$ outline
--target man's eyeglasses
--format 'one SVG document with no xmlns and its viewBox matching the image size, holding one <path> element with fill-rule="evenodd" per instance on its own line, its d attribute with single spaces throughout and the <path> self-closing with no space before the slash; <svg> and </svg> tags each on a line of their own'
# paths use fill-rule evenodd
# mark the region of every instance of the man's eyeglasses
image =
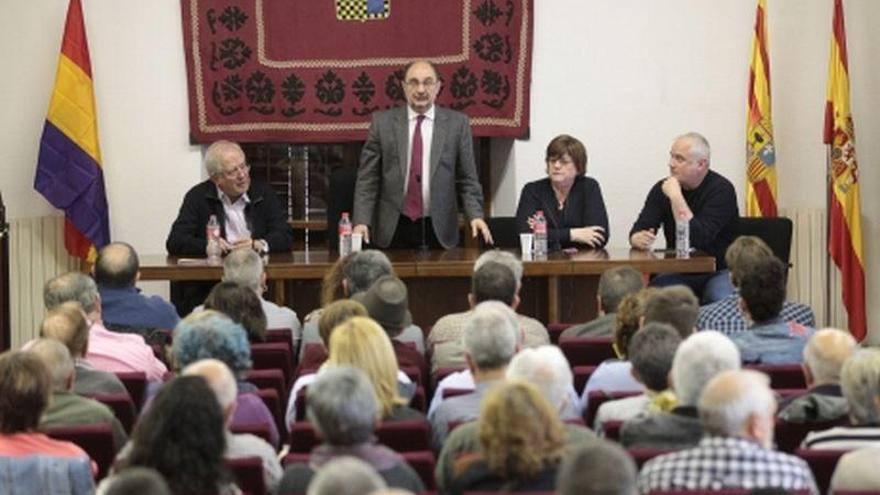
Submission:
<svg viewBox="0 0 880 495">
<path fill-rule="evenodd" d="M 424 86 L 424 88 L 430 90 L 434 88 L 438 83 L 438 81 L 431 79 L 427 79 L 423 81 L 420 81 L 416 79 L 411 79 L 406 81 L 405 80 L 405 85 L 412 90 L 418 89 L 419 86 Z"/>
<path fill-rule="evenodd" d="M 229 179 L 233 179 L 239 176 L 240 173 L 248 173 L 250 168 L 249 164 L 245 162 L 239 165 L 234 168 L 227 170 L 221 171 L 221 174 L 225 177 Z"/>
</svg>

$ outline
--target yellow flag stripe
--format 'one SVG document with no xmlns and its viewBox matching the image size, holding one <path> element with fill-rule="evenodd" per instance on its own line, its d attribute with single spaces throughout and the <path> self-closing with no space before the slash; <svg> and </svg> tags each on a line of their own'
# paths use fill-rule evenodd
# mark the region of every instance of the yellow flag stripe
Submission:
<svg viewBox="0 0 880 495">
<path fill-rule="evenodd" d="M 54 90 L 50 102 L 47 119 L 96 161 L 100 165 L 101 163 L 92 80 L 81 68 L 66 56 L 61 54 L 59 61 Z"/>
</svg>

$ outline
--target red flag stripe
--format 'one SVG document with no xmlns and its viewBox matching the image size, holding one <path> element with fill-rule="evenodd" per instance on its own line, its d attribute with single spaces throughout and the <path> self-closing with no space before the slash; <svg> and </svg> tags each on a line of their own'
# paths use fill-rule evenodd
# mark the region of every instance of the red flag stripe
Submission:
<svg viewBox="0 0 880 495">
<path fill-rule="evenodd" d="M 841 271 L 842 297 L 848 313 L 848 325 L 851 332 L 857 340 L 861 340 L 867 335 L 867 323 L 865 309 L 865 277 L 864 270 L 853 247 L 851 240 L 851 234 L 843 211 L 839 202 L 832 195 L 830 216 L 831 224 L 829 236 L 829 250 L 834 261 Z"/>
<path fill-rule="evenodd" d="M 91 70 L 90 59 L 84 25 L 83 15 L 80 0 L 70 0 L 65 27 L 65 34 L 62 43 L 61 52 L 76 64 L 91 78 Z"/>
<path fill-rule="evenodd" d="M 846 71 L 848 74 L 848 59 L 845 32 L 845 26 L 842 0 L 835 0 L 833 19 L 833 35 L 840 50 L 840 60 Z"/>
<path fill-rule="evenodd" d="M 766 180 L 760 180 L 760 181 L 752 183 L 759 206 L 763 217 L 776 217 L 778 213 L 776 203 L 771 192 L 769 185 Z"/>
</svg>

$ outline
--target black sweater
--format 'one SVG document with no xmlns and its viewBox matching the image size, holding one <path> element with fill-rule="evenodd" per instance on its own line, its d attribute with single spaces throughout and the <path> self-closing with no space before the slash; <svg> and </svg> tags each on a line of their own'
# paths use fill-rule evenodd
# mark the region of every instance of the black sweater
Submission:
<svg viewBox="0 0 880 495">
<path fill-rule="evenodd" d="M 595 179 L 584 176 L 577 176 L 562 209 L 558 209 L 558 203 L 549 178 L 542 179 L 526 184 L 521 192 L 516 215 L 517 232 L 524 233 L 532 232 L 527 220 L 538 210 L 542 210 L 547 221 L 548 246 L 551 250 L 572 247 L 586 247 L 586 245 L 572 242 L 570 236 L 570 229 L 591 226 L 599 226 L 604 228 L 604 242 L 595 247 L 600 248 L 607 244 L 610 234 L 607 215 L 599 184 Z"/>
</svg>

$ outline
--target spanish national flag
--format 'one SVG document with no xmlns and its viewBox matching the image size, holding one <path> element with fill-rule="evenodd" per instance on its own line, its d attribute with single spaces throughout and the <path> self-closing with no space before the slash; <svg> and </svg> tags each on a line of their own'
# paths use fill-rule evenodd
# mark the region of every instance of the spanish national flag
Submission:
<svg viewBox="0 0 880 495">
<path fill-rule="evenodd" d="M 824 131 L 824 142 L 830 146 L 829 237 L 829 252 L 834 262 L 841 271 L 843 301 L 848 313 L 849 329 L 858 340 L 864 339 L 866 333 L 865 279 L 860 216 L 860 198 L 853 122 L 850 109 L 847 51 L 842 0 L 834 0 L 834 9 Z"/>
<path fill-rule="evenodd" d="M 766 0 L 758 0 L 750 64 L 746 133 L 747 149 L 746 215 L 752 217 L 777 217 L 777 174 L 775 166 L 775 150 L 771 112 L 770 77 L 770 64 L 768 54 L 768 40 L 766 32 Z"/>
<path fill-rule="evenodd" d="M 55 83 L 41 140 L 34 186 L 51 204 L 65 212 L 65 246 L 71 255 L 93 262 L 97 249 L 110 242 L 108 212 L 98 139 L 90 60 L 80 0 L 70 0 Z"/>
</svg>

